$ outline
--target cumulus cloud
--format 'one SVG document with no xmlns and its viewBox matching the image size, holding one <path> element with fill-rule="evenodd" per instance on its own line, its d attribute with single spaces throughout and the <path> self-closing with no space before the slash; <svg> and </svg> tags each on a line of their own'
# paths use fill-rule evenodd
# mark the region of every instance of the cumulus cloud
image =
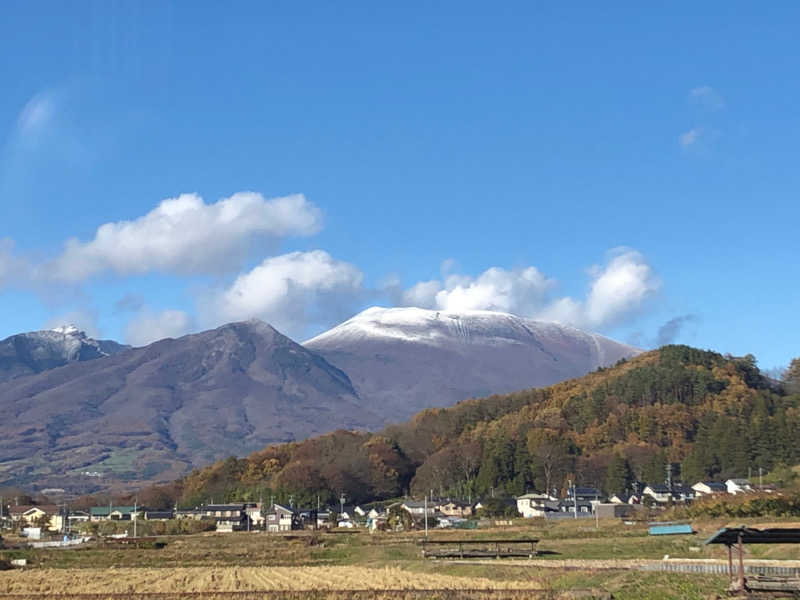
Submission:
<svg viewBox="0 0 800 600">
<path fill-rule="evenodd" d="M 538 309 L 555 282 L 544 276 L 535 266 L 522 269 L 508 270 L 498 267 L 491 267 L 475 278 L 453 275 L 446 277 L 443 288 L 435 294 L 435 307 L 445 310 L 492 310 L 506 312 L 531 313 Z"/>
<path fill-rule="evenodd" d="M 301 195 L 267 199 L 255 192 L 241 192 L 212 204 L 207 204 L 197 194 L 185 194 L 163 201 L 154 209 L 138 219 L 104 224 L 98 228 L 93 239 L 87 242 L 69 239 L 61 255 L 43 268 L 44 277 L 58 281 L 79 282 L 99 273 L 110 271 L 120 275 L 140 274 L 152 272 L 187 274 L 213 272 L 230 265 L 233 260 L 241 257 L 249 242 L 256 236 L 279 238 L 292 235 L 312 235 L 322 227 L 320 210 Z"/>
<path fill-rule="evenodd" d="M 623 316 L 631 314 L 643 305 L 644 301 L 657 292 L 661 286 L 661 282 L 641 253 L 630 249 L 618 249 L 605 267 L 596 267 L 592 270 L 593 278 L 585 305 L 586 322 L 593 325 L 605 325 L 618 323 Z"/>
<path fill-rule="evenodd" d="M 143 346 L 162 339 L 179 337 L 189 332 L 192 327 L 192 319 L 186 312 L 178 310 L 165 310 L 157 312 L 145 307 L 141 312 L 129 322 L 126 328 L 126 342 L 134 346 Z"/>
<path fill-rule="evenodd" d="M 616 325 L 638 312 L 650 297 L 659 291 L 661 284 L 653 269 L 639 252 L 625 247 L 611 252 L 606 264 L 592 267 L 589 271 L 591 280 L 586 297 L 582 300 L 567 297 L 553 298 L 556 282 L 534 267 L 511 270 L 495 267 L 488 269 L 476 277 L 461 275 L 448 275 L 443 281 L 435 280 L 420 282 L 402 292 L 403 305 L 445 310 L 492 310 L 512 313 L 528 317 L 561 322 L 580 327 L 599 328 Z"/>
<path fill-rule="evenodd" d="M 661 326 L 658 331 L 656 341 L 656 346 L 660 347 L 674 342 L 686 326 L 697 321 L 698 317 L 693 314 L 689 314 L 672 318 Z"/>
<path fill-rule="evenodd" d="M 537 315 L 540 318 L 571 324 L 579 327 L 598 328 L 613 326 L 619 324 L 640 311 L 648 299 L 653 296 L 660 290 L 662 283 L 642 254 L 635 250 L 627 248 L 618 248 L 611 252 L 605 265 L 596 265 L 589 270 L 591 280 L 586 298 L 582 301 L 567 297 L 555 300 Z"/>
<path fill-rule="evenodd" d="M 216 320 L 230 321 L 257 318 L 264 319 L 283 332 L 301 334 L 308 323 L 325 323 L 344 318 L 363 297 L 364 293 L 362 272 L 352 264 L 335 259 L 325 251 L 316 250 L 308 252 L 296 252 L 268 258 L 252 270 L 239 276 L 229 288 L 220 293 L 206 310 Z"/>
<path fill-rule="evenodd" d="M 697 104 L 709 110 L 715 111 L 725 108 L 725 103 L 724 99 L 719 92 L 709 85 L 700 85 L 689 91 L 689 100 L 693 103 Z"/>
</svg>

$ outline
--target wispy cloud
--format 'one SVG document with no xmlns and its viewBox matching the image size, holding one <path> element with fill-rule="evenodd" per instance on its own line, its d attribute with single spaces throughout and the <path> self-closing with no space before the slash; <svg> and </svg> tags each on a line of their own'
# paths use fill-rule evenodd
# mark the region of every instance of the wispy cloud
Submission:
<svg viewBox="0 0 800 600">
<path fill-rule="evenodd" d="M 674 342 L 680 335 L 686 326 L 698 321 L 698 316 L 693 314 L 687 314 L 672 318 L 661 326 L 658 331 L 656 339 L 656 347 L 660 347 Z"/>
<path fill-rule="evenodd" d="M 690 102 L 699 105 L 708 110 L 715 111 L 724 109 L 726 105 L 723 97 L 719 92 L 709 85 L 701 85 L 690 90 L 688 97 Z"/>
<path fill-rule="evenodd" d="M 690 147 L 696 144 L 700 139 L 703 134 L 703 130 L 700 128 L 693 128 L 688 131 L 684 133 L 679 136 L 679 143 L 681 147 L 685 149 Z"/>
<path fill-rule="evenodd" d="M 44 131 L 51 122 L 54 116 L 56 108 L 56 103 L 54 95 L 49 92 L 40 92 L 35 95 L 28 101 L 19 114 L 17 121 L 17 126 L 20 133 L 24 136 L 30 136 L 37 135 Z"/>
<path fill-rule="evenodd" d="M 168 337 L 173 338 L 179 337 L 188 333 L 193 329 L 193 319 L 188 313 L 178 310 L 172 310 L 154 311 L 148 308 L 144 308 L 127 324 L 125 341 L 134 346 L 142 346 Z"/>
</svg>

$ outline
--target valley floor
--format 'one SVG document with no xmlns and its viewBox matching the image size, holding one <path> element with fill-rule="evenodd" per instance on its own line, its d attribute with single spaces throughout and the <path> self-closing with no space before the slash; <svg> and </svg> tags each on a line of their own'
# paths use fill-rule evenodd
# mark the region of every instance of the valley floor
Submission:
<svg viewBox="0 0 800 600">
<path fill-rule="evenodd" d="M 483 539 L 538 537 L 540 554 L 535 559 L 460 561 L 432 560 L 421 557 L 421 533 L 392 534 L 295 532 L 283 536 L 260 533 L 207 534 L 159 538 L 167 544 L 161 548 L 102 547 L 93 543 L 81 548 L 56 550 L 14 550 L 0 552 L 8 558 L 26 558 L 30 567 L 0 573 L 0 597 L 9 598 L 116 599 L 142 600 L 190 597 L 208 600 L 263 598 L 312 599 L 362 598 L 366 600 L 434 598 L 488 598 L 493 599 L 607 597 L 626 599 L 712 598 L 723 593 L 729 579 L 724 575 L 650 571 L 641 570 L 644 564 L 660 565 L 667 554 L 669 563 L 727 562 L 723 548 L 703 546 L 702 542 L 717 528 L 735 524 L 716 521 L 693 524 L 698 533 L 690 536 L 648 536 L 646 524 L 626 525 L 617 521 L 602 522 L 572 521 L 553 524 L 527 521 L 511 527 L 471 531 L 431 531 L 431 539 Z M 776 545 L 750 548 L 746 559 L 800 567 L 800 547 Z M 748 525 L 767 526 L 771 523 L 751 521 Z"/>
</svg>

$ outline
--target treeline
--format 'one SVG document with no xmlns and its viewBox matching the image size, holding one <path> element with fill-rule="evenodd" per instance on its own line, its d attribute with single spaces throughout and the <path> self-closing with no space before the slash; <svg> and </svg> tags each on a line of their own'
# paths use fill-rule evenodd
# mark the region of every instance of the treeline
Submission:
<svg viewBox="0 0 800 600">
<path fill-rule="evenodd" d="M 184 505 L 237 499 L 293 502 L 297 505 L 337 501 L 341 493 L 351 503 L 429 492 L 442 496 L 474 497 L 522 493 L 527 489 L 563 491 L 569 481 L 599 487 L 609 493 L 622 492 L 634 481 L 663 482 L 667 474 L 687 482 L 747 475 L 749 468 L 767 471 L 778 465 L 800 463 L 800 388 L 791 380 L 782 385 L 761 375 L 752 356 L 733 358 L 684 346 L 667 346 L 606 369 L 546 388 L 465 401 L 449 408 L 425 410 L 408 422 L 374 434 L 338 431 L 302 442 L 272 446 L 243 459 L 230 458 L 196 471 L 168 488 L 153 488 L 149 493 L 166 495 Z"/>
</svg>

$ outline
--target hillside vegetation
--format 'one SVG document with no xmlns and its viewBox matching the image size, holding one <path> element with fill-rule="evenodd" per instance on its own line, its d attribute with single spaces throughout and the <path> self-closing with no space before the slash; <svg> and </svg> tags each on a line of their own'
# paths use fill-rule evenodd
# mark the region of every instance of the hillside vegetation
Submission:
<svg viewBox="0 0 800 600">
<path fill-rule="evenodd" d="M 288 501 L 291 495 L 296 505 L 333 501 L 344 493 L 348 503 L 393 498 L 408 492 L 466 496 L 520 493 L 533 488 L 562 490 L 569 479 L 581 485 L 595 485 L 610 493 L 624 490 L 633 480 L 662 482 L 670 465 L 673 477 L 687 482 L 747 475 L 748 468 L 769 470 L 779 465 L 800 463 L 800 393 L 761 375 L 752 357 L 733 358 L 684 346 L 667 346 L 580 378 L 545 388 L 464 401 L 450 408 L 424 410 L 408 422 L 373 434 L 341 430 L 305 441 L 270 446 L 243 459 L 230 458 L 196 471 L 168 487 L 148 490 L 154 503 L 179 497 L 182 504 L 239 499 Z"/>
</svg>

